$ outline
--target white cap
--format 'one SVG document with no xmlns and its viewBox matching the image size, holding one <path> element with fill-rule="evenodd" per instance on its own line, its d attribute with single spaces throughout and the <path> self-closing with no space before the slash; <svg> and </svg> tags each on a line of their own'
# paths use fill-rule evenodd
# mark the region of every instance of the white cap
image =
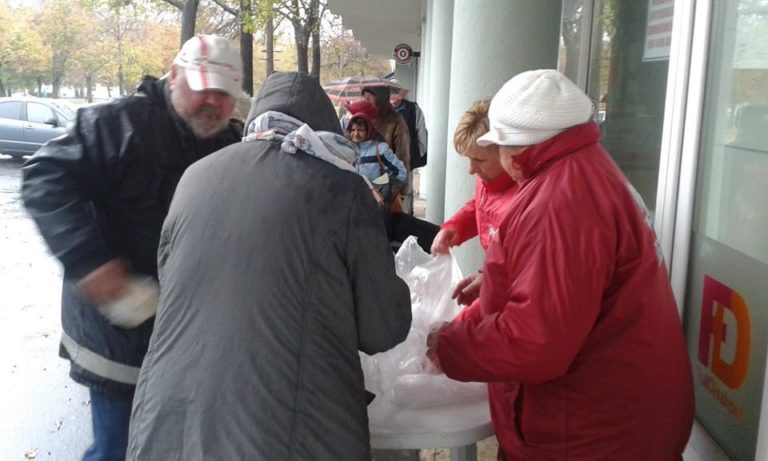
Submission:
<svg viewBox="0 0 768 461">
<path fill-rule="evenodd" d="M 489 132 L 477 139 L 477 145 L 484 146 L 492 144 L 510 146 L 523 146 L 537 144 L 551 138 L 570 127 L 584 123 L 590 119 L 593 109 L 592 102 L 586 94 L 559 71 L 551 69 L 542 69 L 524 72 L 517 75 L 504 84 L 491 101 L 488 115 L 490 128 Z"/>
<path fill-rule="evenodd" d="M 186 41 L 174 60 L 174 64 L 184 69 L 187 82 L 190 88 L 195 91 L 201 91 L 210 89 L 221 90 L 236 98 L 242 93 L 242 61 L 238 52 L 222 37 L 210 35 L 198 35 Z"/>
</svg>

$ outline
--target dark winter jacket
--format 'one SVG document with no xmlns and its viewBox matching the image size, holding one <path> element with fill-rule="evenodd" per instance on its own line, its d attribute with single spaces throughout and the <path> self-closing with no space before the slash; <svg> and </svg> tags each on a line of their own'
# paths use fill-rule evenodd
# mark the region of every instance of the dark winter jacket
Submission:
<svg viewBox="0 0 768 461">
<path fill-rule="evenodd" d="M 394 110 L 403 117 L 409 132 L 410 140 L 410 155 L 411 169 L 421 168 L 427 164 L 427 152 L 428 134 L 425 123 L 423 112 L 417 103 L 406 99 L 403 99 L 399 106 L 395 107 Z"/>
<path fill-rule="evenodd" d="M 407 286 L 395 275 L 393 258 L 373 196 L 360 176 L 300 151 L 292 155 L 281 150 L 280 142 L 262 139 L 232 145 L 191 166 L 181 180 L 163 230 L 159 253 L 159 269 L 162 292 L 154 332 L 139 380 L 131 424 L 128 460 L 370 460 L 366 398 L 358 351 L 371 354 L 387 350 L 403 340 L 410 328 L 410 298 Z M 271 109 L 295 117 L 314 129 L 341 133 L 334 109 L 317 82 L 305 74 L 272 74 L 263 85 L 248 120 Z"/>
<path fill-rule="evenodd" d="M 22 192 L 24 203 L 54 255 L 60 260 L 64 268 L 62 303 L 63 333 L 59 355 L 71 360 L 71 376 L 76 381 L 106 393 L 129 394 L 133 391 L 151 333 L 153 321 L 149 320 L 136 328 L 127 330 L 110 325 L 94 306 L 79 296 L 74 287 L 78 280 L 103 264 L 117 257 L 127 260 L 133 272 L 153 277 L 157 274 L 156 256 L 161 227 L 180 176 L 189 165 L 208 154 L 241 139 L 241 126 L 233 122 L 225 132 L 212 139 L 198 141 L 169 105 L 166 80 L 146 78 L 134 95 L 108 103 L 79 109 L 74 127 L 67 134 L 44 145 L 24 166 Z"/>
</svg>

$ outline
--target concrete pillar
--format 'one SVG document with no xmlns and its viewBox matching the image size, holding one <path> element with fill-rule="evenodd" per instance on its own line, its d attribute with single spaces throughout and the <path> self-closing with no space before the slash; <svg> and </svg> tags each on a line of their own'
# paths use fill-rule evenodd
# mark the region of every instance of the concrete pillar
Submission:
<svg viewBox="0 0 768 461">
<path fill-rule="evenodd" d="M 416 85 L 417 81 L 417 62 L 414 58 L 410 63 L 405 65 L 397 64 L 395 66 L 395 77 L 401 85 L 410 90 L 409 99 L 416 97 L 417 89 Z"/>
<path fill-rule="evenodd" d="M 434 223 L 442 223 L 444 215 L 444 196 L 445 192 L 448 110 L 451 64 L 451 44 L 453 33 L 453 10 L 454 0 L 430 0 L 428 8 L 431 22 L 431 45 L 427 52 L 431 54 L 429 61 L 429 81 L 425 84 L 428 103 L 424 112 L 429 135 L 429 153 L 427 165 L 422 173 L 427 177 L 426 202 L 426 219 Z"/>
<path fill-rule="evenodd" d="M 421 0 L 422 10 L 422 19 L 420 51 L 420 56 L 417 61 L 418 71 L 417 94 L 410 99 L 417 101 L 423 110 L 427 110 L 427 91 L 426 91 L 430 68 L 429 65 L 431 53 L 426 51 L 431 49 L 431 27 L 432 21 L 431 17 L 434 0 Z"/>
<path fill-rule="evenodd" d="M 467 161 L 455 153 L 452 140 L 454 131 L 459 119 L 473 101 L 493 96 L 502 85 L 513 76 L 523 71 L 541 68 L 557 68 L 557 62 L 561 16 L 561 0 L 455 0 L 453 10 L 453 29 L 450 74 L 451 81 L 446 135 L 447 156 L 445 178 L 445 218 L 452 216 L 474 193 L 474 177 L 469 175 Z M 467 274 L 479 268 L 485 256 L 476 238 L 471 244 L 463 244 L 456 254 L 463 272 Z"/>
<path fill-rule="evenodd" d="M 427 100 L 427 85 L 430 69 L 429 62 L 432 53 L 426 50 L 431 50 L 431 26 L 432 22 L 431 15 L 433 0 L 421 0 L 422 16 L 422 20 L 420 56 L 417 61 L 418 69 L 417 95 L 410 98 L 417 101 L 422 110 L 425 114 L 429 112 Z M 429 176 L 425 174 L 426 169 L 422 167 L 419 171 L 419 185 L 416 191 L 421 198 L 426 198 L 428 195 L 427 191 L 429 186 Z M 432 149 L 428 144 L 428 152 Z"/>
</svg>

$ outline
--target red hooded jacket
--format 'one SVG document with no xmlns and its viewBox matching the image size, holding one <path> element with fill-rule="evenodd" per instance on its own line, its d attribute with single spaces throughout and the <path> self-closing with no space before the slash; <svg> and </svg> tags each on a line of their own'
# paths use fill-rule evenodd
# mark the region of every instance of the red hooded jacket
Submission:
<svg viewBox="0 0 768 461">
<path fill-rule="evenodd" d="M 437 354 L 445 374 L 457 380 L 488 382 L 492 420 L 500 446 L 510 460 L 596 460 L 679 461 L 693 423 L 693 389 L 690 362 L 668 276 L 644 204 L 599 143 L 599 128 L 591 122 L 571 128 L 540 144 L 529 147 L 513 159 L 525 176 L 507 215 L 486 256 L 477 316 L 455 319 L 438 337 Z"/>
<path fill-rule="evenodd" d="M 503 173 L 492 181 L 486 182 L 480 179 L 476 179 L 476 188 L 474 196 L 448 220 L 442 224 L 441 229 L 451 228 L 457 231 L 458 245 L 473 237 L 478 235 L 483 249 L 487 250 L 493 236 L 497 231 L 502 220 L 514 196 L 517 186 L 515 182 L 507 174 Z"/>
</svg>

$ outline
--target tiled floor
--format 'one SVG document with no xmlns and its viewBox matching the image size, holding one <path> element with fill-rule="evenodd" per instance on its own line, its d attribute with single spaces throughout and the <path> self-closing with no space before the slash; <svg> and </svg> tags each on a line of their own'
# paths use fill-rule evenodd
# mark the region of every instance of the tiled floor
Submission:
<svg viewBox="0 0 768 461">
<path fill-rule="evenodd" d="M 477 461 L 496 461 L 498 445 L 496 439 L 492 436 L 477 443 Z M 421 450 L 420 452 L 419 461 L 449 461 L 449 449 L 431 449 L 429 450 Z"/>
</svg>

